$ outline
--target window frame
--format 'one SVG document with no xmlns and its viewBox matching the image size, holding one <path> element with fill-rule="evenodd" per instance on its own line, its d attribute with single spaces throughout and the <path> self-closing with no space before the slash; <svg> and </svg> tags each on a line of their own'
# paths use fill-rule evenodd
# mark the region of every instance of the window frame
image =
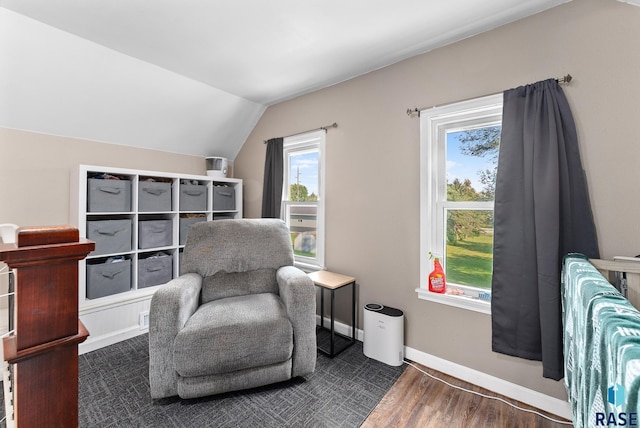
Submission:
<svg viewBox="0 0 640 428">
<path fill-rule="evenodd" d="M 446 132 L 468 129 L 475 126 L 490 126 L 494 124 L 502 123 L 502 94 L 496 94 L 426 109 L 420 111 L 420 284 L 416 291 L 420 299 L 431 301 L 487 314 L 491 314 L 491 306 L 489 301 L 479 299 L 482 288 L 455 285 L 464 292 L 463 296 L 433 293 L 428 290 L 428 275 L 433 269 L 432 257 L 438 257 L 446 264 L 444 257 L 446 248 L 446 214 L 449 209 L 493 209 L 494 201 L 446 201 Z"/>
<path fill-rule="evenodd" d="M 307 257 L 294 254 L 295 266 L 300 268 L 307 272 L 324 269 L 325 251 L 325 160 L 326 130 L 318 130 L 283 138 L 283 189 L 282 196 L 281 217 L 290 228 L 288 211 L 292 205 L 316 205 L 316 257 Z M 289 157 L 293 154 L 300 154 L 311 151 L 318 151 L 318 201 L 311 202 L 289 201 L 289 193 L 291 183 Z"/>
</svg>

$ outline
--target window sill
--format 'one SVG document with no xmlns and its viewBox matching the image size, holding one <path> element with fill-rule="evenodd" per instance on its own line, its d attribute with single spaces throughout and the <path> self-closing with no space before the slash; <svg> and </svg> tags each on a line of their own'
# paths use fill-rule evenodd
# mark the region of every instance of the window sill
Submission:
<svg viewBox="0 0 640 428">
<path fill-rule="evenodd" d="M 308 273 L 321 270 L 325 270 L 327 268 L 325 267 L 312 264 L 295 261 L 294 266 L 300 269 L 306 273 Z"/>
<path fill-rule="evenodd" d="M 478 298 L 466 295 L 455 295 L 434 293 L 424 288 L 417 288 L 415 291 L 417 292 L 420 299 L 447 305 L 491 315 L 491 303 L 488 301 L 482 300 Z"/>
</svg>

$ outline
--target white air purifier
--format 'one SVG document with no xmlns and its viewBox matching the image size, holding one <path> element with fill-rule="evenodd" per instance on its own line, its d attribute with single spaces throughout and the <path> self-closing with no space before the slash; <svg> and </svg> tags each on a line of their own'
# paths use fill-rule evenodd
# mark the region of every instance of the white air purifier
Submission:
<svg viewBox="0 0 640 428">
<path fill-rule="evenodd" d="M 364 306 L 364 326 L 363 349 L 364 355 L 371 358 L 392 366 L 399 366 L 403 364 L 403 359 L 404 315 L 401 310 L 374 303 L 371 303 Z"/>
<path fill-rule="evenodd" d="M 221 157 L 206 157 L 206 163 L 207 175 L 215 177 L 227 177 L 228 167 L 228 162 L 227 158 Z"/>
</svg>

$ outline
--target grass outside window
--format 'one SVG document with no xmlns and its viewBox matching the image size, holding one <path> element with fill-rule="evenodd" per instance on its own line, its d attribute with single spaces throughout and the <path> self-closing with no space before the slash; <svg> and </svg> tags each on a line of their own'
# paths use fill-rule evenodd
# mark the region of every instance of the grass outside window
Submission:
<svg viewBox="0 0 640 428">
<path fill-rule="evenodd" d="M 481 232 L 476 236 L 469 237 L 462 241 L 458 241 L 455 245 L 447 244 L 446 249 L 446 278 L 448 284 L 466 285 L 486 289 L 491 289 L 492 263 L 493 229 Z"/>
</svg>

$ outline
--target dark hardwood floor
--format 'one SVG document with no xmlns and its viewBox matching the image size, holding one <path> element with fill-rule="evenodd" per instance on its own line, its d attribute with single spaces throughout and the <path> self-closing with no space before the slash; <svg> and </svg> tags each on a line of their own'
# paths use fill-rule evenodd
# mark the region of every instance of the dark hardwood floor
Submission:
<svg viewBox="0 0 640 428">
<path fill-rule="evenodd" d="M 533 428 L 566 428 L 573 425 L 556 423 L 535 414 L 516 409 L 502 402 L 456 389 L 425 375 L 415 368 L 409 366 L 362 425 L 363 428 L 394 427 L 405 427 L 436 428 L 447 427 L 500 428 L 504 427 Z M 493 396 L 498 395 L 484 389 L 416 364 L 425 371 L 459 387 Z M 544 413 L 536 409 L 503 396 L 497 396 L 520 407 Z M 562 419 L 553 415 L 547 415 L 555 419 Z"/>
</svg>

